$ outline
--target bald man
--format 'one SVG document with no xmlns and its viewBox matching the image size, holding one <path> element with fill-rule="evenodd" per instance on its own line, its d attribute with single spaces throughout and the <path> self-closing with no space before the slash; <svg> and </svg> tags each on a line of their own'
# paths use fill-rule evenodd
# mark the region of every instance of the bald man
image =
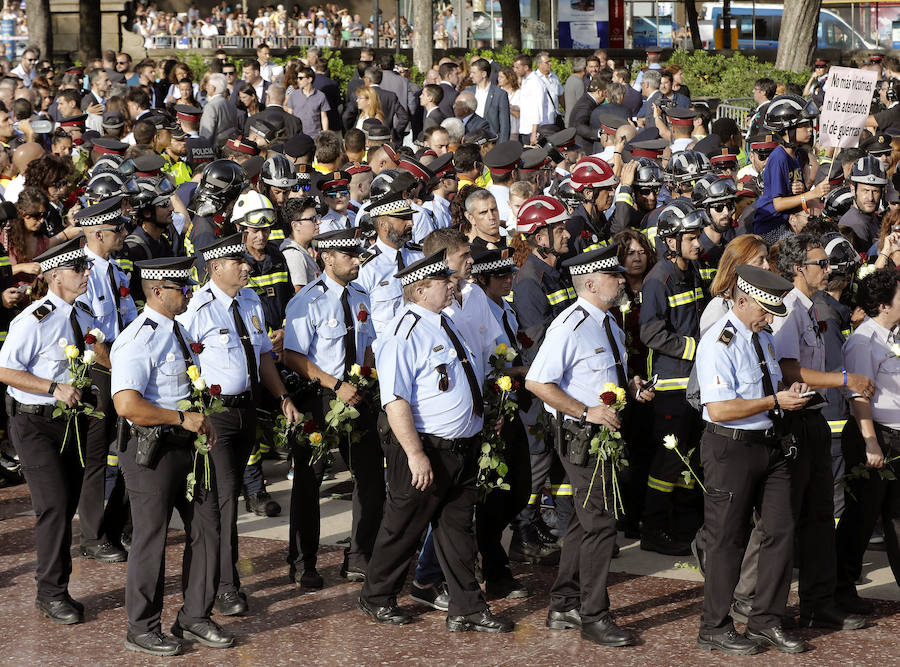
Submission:
<svg viewBox="0 0 900 667">
<path fill-rule="evenodd" d="M 453 107 L 454 115 L 463 122 L 464 130 L 464 135 L 468 135 L 483 129 L 490 130 L 490 127 L 487 121 L 476 113 L 477 105 L 475 95 L 467 90 L 459 93 L 453 103 Z"/>
<path fill-rule="evenodd" d="M 41 157 L 44 153 L 44 149 L 39 144 L 31 142 L 20 145 L 12 151 L 12 162 L 13 170 L 17 175 L 10 181 L 5 190 L 4 194 L 4 198 L 8 201 L 15 203 L 24 186 L 25 179 L 24 174 L 25 170 L 29 163 Z"/>
</svg>

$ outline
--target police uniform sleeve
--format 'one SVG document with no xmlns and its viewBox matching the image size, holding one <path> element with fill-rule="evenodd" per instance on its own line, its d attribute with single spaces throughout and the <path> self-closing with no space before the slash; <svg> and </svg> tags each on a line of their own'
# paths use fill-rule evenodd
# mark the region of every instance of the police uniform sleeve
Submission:
<svg viewBox="0 0 900 667">
<path fill-rule="evenodd" d="M 865 333 L 854 332 L 843 347 L 844 368 L 850 373 L 857 373 L 869 378 L 875 378 L 878 370 L 873 354 L 875 348 L 872 344 L 871 337 Z"/>
<path fill-rule="evenodd" d="M 800 339 L 806 330 L 800 318 L 805 318 L 806 314 L 800 302 L 796 302 L 784 318 L 774 318 L 772 326 L 776 360 L 789 359 L 799 360 L 799 351 Z"/>
<path fill-rule="evenodd" d="M 120 340 L 115 341 L 110 355 L 111 367 L 111 396 L 123 390 L 133 390 L 143 395 L 146 391 L 150 379 L 152 368 L 152 362 L 148 343 L 141 342 L 136 338 L 125 341 L 120 335 Z"/>
<path fill-rule="evenodd" d="M 724 341 L 731 339 L 727 337 L 723 338 L 724 333 L 732 330 L 725 328 L 720 331 L 716 330 L 710 330 L 701 341 L 698 348 L 698 362 L 696 366 L 702 404 L 730 400 L 738 397 L 736 372 L 732 360 L 735 351 L 729 349 L 730 345 Z"/>
<path fill-rule="evenodd" d="M 379 347 L 376 367 L 378 371 L 382 407 L 399 398 L 411 403 L 412 399 L 415 376 L 415 371 L 413 364 L 412 348 L 408 345 L 401 345 L 406 340 L 400 336 L 392 336 L 385 339 Z"/>
<path fill-rule="evenodd" d="M 557 326 L 549 328 L 543 342 L 540 346 L 525 378 L 534 382 L 559 384 L 570 364 L 572 353 L 572 346 L 576 344 L 570 327 L 564 326 Z"/>
<path fill-rule="evenodd" d="M 648 348 L 668 356 L 681 359 L 691 345 L 696 343 L 692 339 L 678 334 L 670 330 L 668 324 L 668 301 L 663 284 L 659 280 L 652 279 L 645 281 L 641 291 L 640 334 L 641 340 Z"/>
<path fill-rule="evenodd" d="M 32 362 L 39 352 L 40 334 L 34 328 L 31 322 L 41 326 L 33 317 L 28 321 L 29 316 L 16 317 L 10 325 L 6 340 L 0 348 L 0 367 L 12 370 L 26 371 L 30 372 Z"/>
<path fill-rule="evenodd" d="M 314 324 L 312 320 L 311 304 L 303 300 L 295 299 L 287 306 L 284 344 L 284 348 L 307 356 L 316 333 Z"/>
</svg>

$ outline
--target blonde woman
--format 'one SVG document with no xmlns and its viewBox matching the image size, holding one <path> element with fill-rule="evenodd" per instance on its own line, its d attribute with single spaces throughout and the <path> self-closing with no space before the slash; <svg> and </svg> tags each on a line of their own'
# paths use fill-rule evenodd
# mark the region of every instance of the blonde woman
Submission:
<svg viewBox="0 0 900 667">
<path fill-rule="evenodd" d="M 356 99 L 359 110 L 358 116 L 355 125 L 356 129 L 362 129 L 364 121 L 370 118 L 376 118 L 384 124 L 385 120 L 376 89 L 365 85 L 356 90 Z"/>
</svg>

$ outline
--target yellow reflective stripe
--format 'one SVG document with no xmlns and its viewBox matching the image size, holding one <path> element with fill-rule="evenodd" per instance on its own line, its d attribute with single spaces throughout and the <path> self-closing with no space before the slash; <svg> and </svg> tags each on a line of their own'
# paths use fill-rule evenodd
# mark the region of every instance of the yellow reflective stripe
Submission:
<svg viewBox="0 0 900 667">
<path fill-rule="evenodd" d="M 259 450 L 255 450 L 251 455 L 248 460 L 247 465 L 253 465 L 257 463 L 261 460 L 261 454 Z"/>
<path fill-rule="evenodd" d="M 189 237 L 185 236 L 184 241 L 185 249 L 189 255 L 195 254 L 195 249 L 193 243 Z"/>
<path fill-rule="evenodd" d="M 713 267 L 707 268 L 700 268 L 700 274 L 703 279 L 709 281 L 712 279 L 717 271 L 717 268 Z"/>
<path fill-rule="evenodd" d="M 656 246 L 654 242 L 657 235 L 657 227 L 653 226 L 643 230 L 643 232 L 647 238 L 652 248 Z"/>
<path fill-rule="evenodd" d="M 5 342 L 5 341 L 7 337 L 8 331 L 0 331 L 0 343 Z"/>
<path fill-rule="evenodd" d="M 283 272 L 278 272 L 257 276 L 250 277 L 249 284 L 252 287 L 259 287 L 275 285 L 281 283 L 287 283 L 289 273 L 285 271 Z"/>
<path fill-rule="evenodd" d="M 279 229 L 275 229 L 270 232 L 269 239 L 271 241 L 279 240 L 284 240 L 285 234 L 283 230 Z"/>
<path fill-rule="evenodd" d="M 618 203 L 620 202 L 625 203 L 632 207 L 635 206 L 633 197 L 630 193 L 624 192 L 620 192 L 616 197 L 615 202 Z"/>
<path fill-rule="evenodd" d="M 538 503 L 540 498 L 540 494 L 536 494 L 532 493 L 529 499 L 528 504 L 531 505 Z"/>
<path fill-rule="evenodd" d="M 128 259 L 123 259 L 121 258 L 116 260 L 116 262 L 123 271 L 130 273 L 132 273 L 134 269 L 134 262 Z"/>
<path fill-rule="evenodd" d="M 693 290 L 669 296 L 667 300 L 670 307 L 676 307 L 689 304 L 701 300 L 703 297 L 703 293 L 702 288 L 698 287 Z"/>
<path fill-rule="evenodd" d="M 601 240 L 596 243 L 590 245 L 586 247 L 582 250 L 582 253 L 586 253 L 600 248 L 608 246 L 608 241 Z"/>
<path fill-rule="evenodd" d="M 571 484 L 560 484 L 556 485 L 551 485 L 551 492 L 553 496 L 569 496 L 573 495 L 573 488 Z"/>
<path fill-rule="evenodd" d="M 682 355 L 682 359 L 687 360 L 693 360 L 696 353 L 697 344 L 696 340 L 692 337 L 685 337 L 685 347 Z"/>
<path fill-rule="evenodd" d="M 683 390 L 687 388 L 688 378 L 673 378 L 669 379 L 660 379 L 655 387 L 655 391 L 662 391 Z"/>
<path fill-rule="evenodd" d="M 117 466 L 118 464 L 118 459 L 117 455 L 109 454 L 108 453 L 107 460 L 107 465 L 113 467 Z"/>
<path fill-rule="evenodd" d="M 683 477 L 680 477 L 673 485 L 674 487 L 683 488 L 689 490 L 693 490 L 695 487 L 695 481 L 693 477 L 690 478 L 689 482 L 685 482 Z"/>
<path fill-rule="evenodd" d="M 852 330 L 848 328 L 848 329 L 841 330 L 841 334 L 845 341 L 849 338 L 852 332 Z"/>
<path fill-rule="evenodd" d="M 7 266 L 11 266 L 11 260 L 9 256 L 0 256 L 0 267 Z"/>
<path fill-rule="evenodd" d="M 561 289 L 557 291 L 546 295 L 549 303 L 552 305 L 556 305 L 563 302 L 568 298 L 568 294 L 566 289 Z"/>
<path fill-rule="evenodd" d="M 674 484 L 649 476 L 647 484 L 649 488 L 665 493 L 671 493 L 674 489 Z"/>
<path fill-rule="evenodd" d="M 843 420 L 827 421 L 830 428 L 832 435 L 841 435 L 842 431 L 848 420 Z"/>
</svg>

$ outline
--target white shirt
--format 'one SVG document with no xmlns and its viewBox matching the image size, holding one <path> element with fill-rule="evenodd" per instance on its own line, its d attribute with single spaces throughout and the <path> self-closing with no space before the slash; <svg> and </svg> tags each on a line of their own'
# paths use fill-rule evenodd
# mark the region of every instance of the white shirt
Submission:
<svg viewBox="0 0 900 667">
<path fill-rule="evenodd" d="M 284 72 L 284 68 L 270 61 L 260 67 L 260 73 L 263 79 L 271 83 L 281 77 Z"/>
<path fill-rule="evenodd" d="M 489 300 L 482 289 L 476 287 L 473 283 L 462 280 L 461 285 L 461 304 L 454 299 L 448 307 L 443 311 L 463 334 L 469 346 L 476 354 L 480 354 L 481 367 L 486 375 L 489 369 L 489 358 L 495 348 L 495 340 L 504 334 L 502 328 L 490 309 Z"/>
<path fill-rule="evenodd" d="M 25 178 L 23 174 L 19 174 L 10 181 L 6 187 L 4 194 L 4 199 L 9 202 L 16 203 L 20 194 L 24 187 Z"/>
<path fill-rule="evenodd" d="M 557 101 L 561 87 L 556 79 L 557 87 L 552 86 L 552 81 L 545 78 L 537 71 L 532 71 L 522 84 L 519 106 L 520 106 L 519 128 L 520 134 L 530 134 L 535 125 L 548 124 L 552 122 L 557 111 Z"/>
<path fill-rule="evenodd" d="M 476 114 L 482 117 L 484 117 L 486 103 L 489 90 L 489 86 L 482 88 L 479 86 L 475 86 L 475 96 L 477 104 L 476 110 Z"/>
</svg>

